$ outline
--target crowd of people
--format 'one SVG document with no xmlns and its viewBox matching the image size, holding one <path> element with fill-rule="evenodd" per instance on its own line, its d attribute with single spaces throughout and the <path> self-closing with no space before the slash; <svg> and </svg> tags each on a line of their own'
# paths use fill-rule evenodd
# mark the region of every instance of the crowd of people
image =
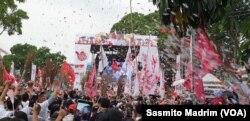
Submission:
<svg viewBox="0 0 250 121">
<path fill-rule="evenodd" d="M 64 90 L 56 89 L 56 87 L 52 93 L 44 89 L 38 90 L 34 87 L 34 83 L 32 81 L 28 82 L 26 87 L 18 85 L 17 86 L 13 86 L 10 81 L 5 81 L 0 91 L 1 94 L 0 99 L 0 121 L 74 121 L 135 121 L 140 121 L 141 117 L 141 107 L 142 103 L 139 101 L 135 102 L 131 97 L 128 98 L 122 97 L 118 100 L 114 97 L 102 96 L 104 97 L 98 96 L 93 98 L 87 97 L 83 95 L 77 90 Z M 82 100 L 90 102 L 93 104 L 90 110 L 92 115 L 77 115 L 79 110 L 77 108 L 77 104 L 79 100 Z M 12 90 L 13 94 L 10 94 Z"/>
<path fill-rule="evenodd" d="M 148 96 L 141 94 L 137 97 L 126 94 L 121 94 L 118 96 L 114 96 L 109 94 L 102 96 L 98 95 L 94 97 L 88 97 L 83 94 L 81 90 L 74 89 L 70 89 L 62 90 L 58 88 L 61 86 L 56 86 L 51 92 L 51 89 L 46 89 L 38 88 L 34 82 L 30 81 L 24 84 L 20 83 L 14 86 L 10 81 L 4 81 L 4 83 L 0 89 L 0 121 L 74 121 L 141 121 L 142 115 L 142 105 L 210 105 L 233 105 L 250 104 L 250 96 L 249 94 L 245 94 L 249 99 L 246 99 L 245 103 L 241 103 L 242 98 L 239 93 L 239 88 L 236 86 L 231 87 L 231 88 L 224 91 L 214 91 L 214 97 L 216 98 L 208 99 L 202 103 L 197 100 L 193 94 L 187 93 L 179 95 L 174 95 L 171 93 L 164 98 L 156 95 L 150 95 Z M 81 109 L 78 109 L 78 102 L 81 100 L 90 102 L 91 106 L 85 106 Z"/>
</svg>

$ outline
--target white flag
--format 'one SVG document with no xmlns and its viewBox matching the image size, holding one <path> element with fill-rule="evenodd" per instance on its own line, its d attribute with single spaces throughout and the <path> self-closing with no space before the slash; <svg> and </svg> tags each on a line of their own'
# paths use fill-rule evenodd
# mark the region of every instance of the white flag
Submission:
<svg viewBox="0 0 250 121">
<path fill-rule="evenodd" d="M 105 67 L 108 66 L 108 59 L 103 48 L 103 46 L 100 46 L 100 50 L 101 52 L 99 57 L 101 61 L 99 62 L 98 71 L 98 72 L 102 72 Z"/>
<path fill-rule="evenodd" d="M 32 64 L 31 76 L 31 80 L 34 81 L 35 81 L 36 73 L 36 65 Z"/>
<path fill-rule="evenodd" d="M 181 69 L 179 68 L 181 68 L 180 63 L 180 55 L 177 55 L 176 60 L 176 78 L 175 76 L 176 81 L 181 79 L 181 74 L 180 73 Z"/>
<path fill-rule="evenodd" d="M 14 76 L 14 62 L 12 60 L 10 70 L 10 75 Z"/>
</svg>

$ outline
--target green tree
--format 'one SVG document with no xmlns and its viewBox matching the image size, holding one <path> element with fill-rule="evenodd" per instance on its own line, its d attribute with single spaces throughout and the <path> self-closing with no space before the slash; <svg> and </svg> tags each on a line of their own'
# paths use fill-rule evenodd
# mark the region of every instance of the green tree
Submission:
<svg viewBox="0 0 250 121">
<path fill-rule="evenodd" d="M 62 52 L 52 53 L 51 53 L 49 48 L 45 47 L 42 47 L 38 49 L 36 55 L 36 59 L 35 57 L 34 64 L 35 64 L 39 67 L 44 67 L 46 65 L 45 60 L 48 59 L 54 62 L 55 62 L 56 65 L 60 67 L 64 60 L 66 60 L 66 57 L 65 56 L 60 53 Z"/>
<path fill-rule="evenodd" d="M 1 0 L 0 5 L 0 35 L 5 31 L 7 31 L 9 35 L 12 35 L 16 33 L 18 34 L 22 34 L 22 21 L 23 19 L 27 19 L 30 17 L 28 17 L 26 12 L 18 8 L 17 2 L 22 3 L 26 2 L 24 1 L 26 0 Z"/>
<path fill-rule="evenodd" d="M 113 25 L 111 29 L 111 32 L 118 31 L 120 31 L 124 33 L 133 33 L 143 35 L 158 35 L 159 33 L 159 28 L 161 23 L 159 14 L 157 13 L 159 12 L 155 12 L 147 15 L 144 15 L 140 13 L 131 13 L 125 16 L 118 22 Z M 133 26 L 133 31 L 132 29 Z"/>
<path fill-rule="evenodd" d="M 30 74 L 30 70 L 32 62 L 34 59 L 37 49 L 37 47 L 32 45 L 26 44 L 17 44 L 10 48 L 11 54 L 9 55 L 7 55 L 3 57 L 4 66 L 5 66 L 8 71 L 9 71 L 12 60 L 15 64 L 15 70 L 19 70 L 20 73 L 22 77 L 24 77 L 26 79 L 31 76 L 27 76 Z"/>
<path fill-rule="evenodd" d="M 33 62 L 36 66 L 37 64 L 37 68 L 42 68 L 47 66 L 48 64 L 46 66 L 46 62 L 50 62 L 53 63 L 53 67 L 51 66 L 50 65 L 51 69 L 57 73 L 57 71 L 60 67 L 63 62 L 66 58 L 66 57 L 59 52 L 55 53 L 51 53 L 49 48 L 45 47 L 40 47 L 42 48 L 37 49 L 37 47 L 32 45 L 26 44 L 17 44 L 10 48 L 11 54 L 9 55 L 7 55 L 3 57 L 4 66 L 9 70 L 11 63 L 12 60 L 15 64 L 15 70 L 20 70 L 20 71 L 23 76 L 25 80 L 30 79 L 31 67 L 31 66 Z"/>
<path fill-rule="evenodd" d="M 244 46 L 248 44 L 243 44 L 248 42 L 250 37 L 250 16 L 249 18 L 250 12 L 249 14 L 250 6 L 250 1 L 247 2 L 242 0 L 235 0 L 228 4 L 225 8 L 225 14 L 221 20 L 214 23 L 208 26 L 207 27 L 207 32 L 209 33 L 210 37 L 216 45 L 222 56 L 222 58 L 224 54 L 224 62 L 228 65 L 230 60 L 233 58 L 237 58 L 237 57 L 241 60 L 246 60 L 247 57 L 243 55 L 248 55 L 245 50 L 247 50 L 248 46 Z M 242 45 L 239 43 L 243 43 Z"/>
<path fill-rule="evenodd" d="M 168 25 L 172 22 L 177 30 L 182 32 L 186 30 L 188 26 L 192 26 L 193 28 L 197 28 L 199 25 L 204 24 L 204 25 L 211 24 L 220 20 L 224 16 L 226 7 L 232 0 L 153 0 L 153 3 L 157 5 L 159 8 L 159 14 L 160 12 L 161 19 L 165 25 Z"/>
</svg>

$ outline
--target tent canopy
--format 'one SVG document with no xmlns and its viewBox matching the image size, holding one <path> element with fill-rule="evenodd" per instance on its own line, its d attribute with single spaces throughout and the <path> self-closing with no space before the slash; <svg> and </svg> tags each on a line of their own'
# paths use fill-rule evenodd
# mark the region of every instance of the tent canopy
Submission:
<svg viewBox="0 0 250 121">
<path fill-rule="evenodd" d="M 207 74 L 202 78 L 203 82 L 221 82 L 219 79 L 212 74 L 210 73 Z"/>
</svg>

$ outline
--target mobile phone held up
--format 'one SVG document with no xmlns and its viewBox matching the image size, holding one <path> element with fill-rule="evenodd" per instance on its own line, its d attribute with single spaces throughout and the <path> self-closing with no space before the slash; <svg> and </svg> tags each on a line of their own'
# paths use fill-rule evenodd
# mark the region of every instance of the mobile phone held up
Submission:
<svg viewBox="0 0 250 121">
<path fill-rule="evenodd" d="M 75 116 L 75 121 L 89 121 L 90 119 L 91 114 L 92 110 L 93 103 L 91 102 L 86 101 L 82 100 L 78 100 L 77 104 L 77 108 Z"/>
</svg>

